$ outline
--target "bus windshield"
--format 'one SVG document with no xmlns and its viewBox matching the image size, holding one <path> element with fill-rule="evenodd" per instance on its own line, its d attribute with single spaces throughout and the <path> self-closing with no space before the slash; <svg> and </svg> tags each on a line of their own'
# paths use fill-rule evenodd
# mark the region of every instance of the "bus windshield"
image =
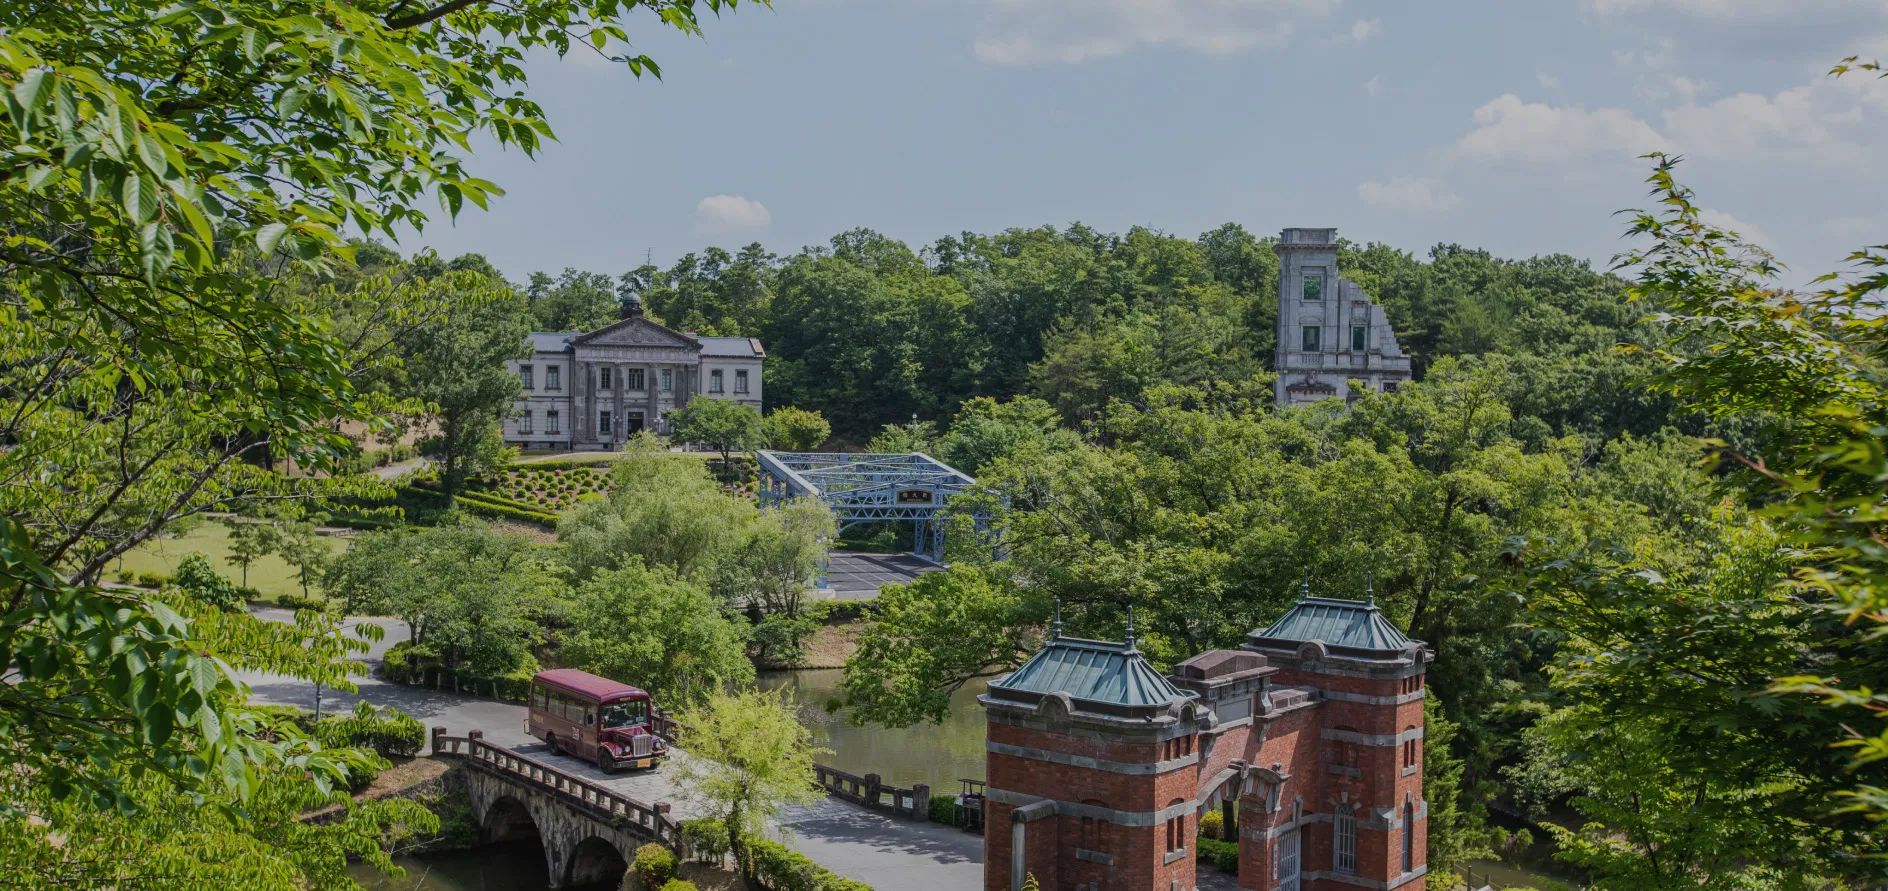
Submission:
<svg viewBox="0 0 1888 891">
<path fill-rule="evenodd" d="M 602 729 L 613 729 L 646 724 L 648 720 L 648 702 L 644 700 L 610 702 L 602 707 L 601 722 Z"/>
</svg>

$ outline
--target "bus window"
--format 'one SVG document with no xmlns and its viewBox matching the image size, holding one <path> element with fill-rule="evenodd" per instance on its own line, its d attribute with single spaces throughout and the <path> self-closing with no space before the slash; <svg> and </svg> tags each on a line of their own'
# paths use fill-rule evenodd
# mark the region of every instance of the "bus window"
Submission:
<svg viewBox="0 0 1888 891">
<path fill-rule="evenodd" d="M 638 701 L 619 701 L 608 704 L 603 707 L 602 725 L 605 730 L 647 724 L 648 701 L 636 700 Z"/>
<path fill-rule="evenodd" d="M 532 707 L 540 711 L 544 711 L 547 707 L 548 697 L 546 689 L 542 686 L 538 685 L 534 685 L 532 692 Z"/>
<path fill-rule="evenodd" d="M 586 703 L 581 706 L 583 713 L 582 722 L 587 728 L 595 725 L 595 712 Z"/>
</svg>

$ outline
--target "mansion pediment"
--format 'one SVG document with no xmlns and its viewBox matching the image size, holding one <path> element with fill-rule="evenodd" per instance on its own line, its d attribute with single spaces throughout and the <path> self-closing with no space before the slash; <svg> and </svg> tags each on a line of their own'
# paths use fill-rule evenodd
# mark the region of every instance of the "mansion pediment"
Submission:
<svg viewBox="0 0 1888 891">
<path fill-rule="evenodd" d="M 573 339 L 573 345 L 583 347 L 618 346 L 668 348 L 693 352 L 700 350 L 700 343 L 690 336 L 672 330 L 641 317 L 623 320 Z"/>
</svg>

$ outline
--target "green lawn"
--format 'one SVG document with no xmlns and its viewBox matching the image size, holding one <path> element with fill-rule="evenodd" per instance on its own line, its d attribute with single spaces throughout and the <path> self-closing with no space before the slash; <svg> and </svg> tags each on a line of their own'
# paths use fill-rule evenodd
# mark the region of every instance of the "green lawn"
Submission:
<svg viewBox="0 0 1888 891">
<path fill-rule="evenodd" d="M 171 573 L 181 558 L 194 551 L 200 551 L 209 556 L 217 569 L 233 581 L 242 584 L 242 570 L 228 563 L 228 529 L 219 522 L 207 522 L 178 538 L 162 538 L 147 542 L 124 555 L 121 561 L 108 566 L 104 577 L 114 581 L 116 571 Z M 292 593 L 300 596 L 301 590 L 295 571 L 277 555 L 269 554 L 250 566 L 247 583 L 269 599 Z M 338 553 L 346 548 L 345 540 L 333 537 L 324 537 Z"/>
</svg>

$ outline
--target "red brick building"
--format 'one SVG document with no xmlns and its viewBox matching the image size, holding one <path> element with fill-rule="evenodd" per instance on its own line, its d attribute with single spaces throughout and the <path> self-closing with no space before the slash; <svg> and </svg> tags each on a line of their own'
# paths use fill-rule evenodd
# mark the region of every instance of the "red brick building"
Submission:
<svg viewBox="0 0 1888 891">
<path fill-rule="evenodd" d="M 1242 648 L 1201 653 L 1162 677 L 1138 653 L 1132 629 L 1121 643 L 1062 637 L 1059 632 L 1025 665 L 991 684 L 981 701 L 988 715 L 985 891 L 1017 891 L 1031 874 L 1046 891 L 1194 891 L 1197 825 L 1200 815 L 1217 808 L 1238 834 L 1240 886 L 1265 891 L 1424 890 L 1427 808 L 1422 796 L 1423 670 L 1431 655 L 1384 618 L 1372 599 L 1353 601 L 1305 597 L 1272 627 L 1251 633 Z"/>
</svg>

